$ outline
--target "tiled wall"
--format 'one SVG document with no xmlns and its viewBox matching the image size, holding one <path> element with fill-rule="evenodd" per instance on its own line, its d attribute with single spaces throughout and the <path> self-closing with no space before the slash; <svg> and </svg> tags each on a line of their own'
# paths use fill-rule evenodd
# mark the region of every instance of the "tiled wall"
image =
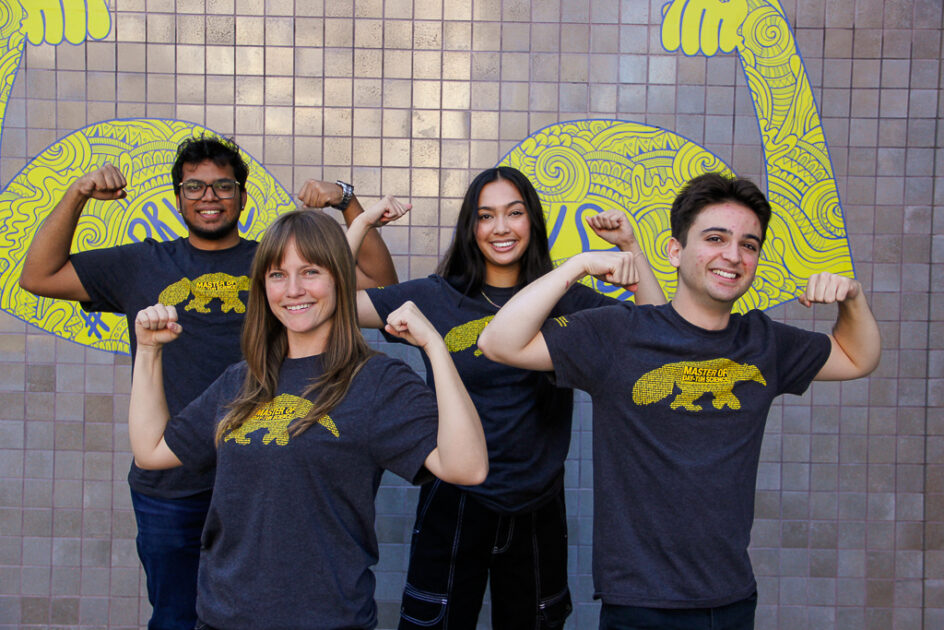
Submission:
<svg viewBox="0 0 944 630">
<path fill-rule="evenodd" d="M 763 153 L 746 84 L 735 55 L 687 56 L 663 51 L 659 37 L 663 1 L 638 0 L 111 0 L 112 32 L 104 41 L 27 47 L 3 124 L 0 187 L 53 141 L 86 124 L 119 116 L 187 119 L 232 135 L 291 192 L 309 177 L 352 180 L 363 200 L 388 192 L 411 199 L 415 207 L 405 223 L 383 228 L 402 279 L 428 274 L 449 242 L 461 195 L 474 172 L 494 164 L 522 138 L 552 122 L 599 117 L 638 121 L 674 130 L 723 157 L 740 175 L 763 178 Z M 944 214 L 944 131 L 942 127 L 942 10 L 940 0 L 786 0 L 784 4 L 816 96 L 842 199 L 857 275 L 866 287 L 883 334 L 883 362 L 870 379 L 840 384 L 817 383 L 805 396 L 786 398 L 771 411 L 759 474 L 752 554 L 760 588 L 758 629 L 944 629 L 944 297 Z M 130 459 L 125 425 L 130 375 L 129 359 L 66 343 L 0 312 L 0 627 L 136 628 L 149 615 L 134 544 L 135 529 L 125 478 Z M 592 481 L 589 401 L 579 399 L 566 485 L 571 532 L 571 585 L 577 607 L 568 627 L 593 628 L 597 624 L 590 572 Z M 381 627 L 395 626 L 416 492 L 392 479 L 377 498 L 382 559 L 377 569 Z M 834 309 L 790 304 L 770 311 L 777 319 L 824 331 L 832 325 Z M 415 362 L 412 350 L 377 344 Z"/>
</svg>

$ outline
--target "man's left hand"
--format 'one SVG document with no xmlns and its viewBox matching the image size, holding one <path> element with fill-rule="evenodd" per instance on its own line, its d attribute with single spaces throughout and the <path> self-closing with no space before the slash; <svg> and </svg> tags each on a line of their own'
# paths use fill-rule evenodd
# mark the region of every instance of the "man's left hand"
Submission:
<svg viewBox="0 0 944 630">
<path fill-rule="evenodd" d="M 853 299 L 861 293 L 862 288 L 860 283 L 854 279 L 828 272 L 821 272 L 810 277 L 805 292 L 797 298 L 801 305 L 808 307 L 815 303 L 838 303 Z"/>
</svg>

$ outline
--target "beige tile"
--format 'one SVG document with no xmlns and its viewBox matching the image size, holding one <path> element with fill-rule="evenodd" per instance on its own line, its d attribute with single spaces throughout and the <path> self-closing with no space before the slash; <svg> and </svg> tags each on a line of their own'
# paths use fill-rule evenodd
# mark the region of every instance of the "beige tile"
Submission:
<svg viewBox="0 0 944 630">
<path fill-rule="evenodd" d="M 204 46 L 188 46 L 178 45 L 176 49 L 178 74 L 186 74 L 203 75 L 205 72 L 205 64 L 206 52 Z"/>
<path fill-rule="evenodd" d="M 294 102 L 294 82 L 292 78 L 286 77 L 266 77 L 264 83 L 264 97 L 266 105 L 292 105 Z"/>
<path fill-rule="evenodd" d="M 386 108 L 408 108 L 412 106 L 412 86 L 410 81 L 405 80 L 385 79 L 383 83 L 383 106 Z"/>
<path fill-rule="evenodd" d="M 413 55 L 413 79 L 437 79 L 441 78 L 442 72 L 442 52 L 438 51 L 416 51 Z"/>
<path fill-rule="evenodd" d="M 530 25 L 526 23 L 514 24 L 506 23 L 502 25 L 501 33 L 502 49 L 503 52 L 528 52 L 531 48 L 531 38 Z"/>
<path fill-rule="evenodd" d="M 354 138 L 352 148 L 353 153 L 352 155 L 354 164 L 362 166 L 371 166 L 376 167 L 381 166 L 381 140 L 378 138 Z"/>
<path fill-rule="evenodd" d="M 472 24 L 468 22 L 446 22 L 443 27 L 443 48 L 446 50 L 467 51 L 472 49 Z"/>
<path fill-rule="evenodd" d="M 261 107 L 253 106 L 236 106 L 235 126 L 236 134 L 239 138 L 240 146 L 252 155 L 259 155 L 260 151 L 252 151 L 246 144 L 250 142 L 258 142 L 258 140 L 251 140 L 246 137 L 262 133 L 264 124 L 264 113 Z"/>
<path fill-rule="evenodd" d="M 383 85 L 379 79 L 355 79 L 353 86 L 353 105 L 363 107 L 378 107 L 382 106 Z M 379 121 L 379 109 L 376 114 Z"/>
<path fill-rule="evenodd" d="M 294 150 L 294 160 L 295 164 L 307 167 L 322 164 L 323 145 L 323 141 L 320 136 L 300 135 L 296 134 L 293 138 Z"/>
<path fill-rule="evenodd" d="M 206 51 L 206 69 L 208 74 L 217 74 L 232 75 L 235 71 L 235 48 L 228 46 L 209 46 Z"/>
<path fill-rule="evenodd" d="M 293 18 L 283 17 L 273 17 L 271 11 L 264 21 L 264 33 L 266 46 L 293 46 L 295 39 L 295 26 Z"/>
<path fill-rule="evenodd" d="M 516 110 L 520 110 L 527 111 L 529 103 L 529 84 L 522 82 L 503 82 L 501 85 L 501 103 L 503 111 Z"/>
<path fill-rule="evenodd" d="M 334 77 L 353 77 L 353 56 L 349 49 L 327 49 L 324 53 L 324 72 L 325 76 Z"/>
<path fill-rule="evenodd" d="M 501 140 L 514 139 L 516 142 L 528 135 L 528 114 L 525 112 L 502 112 L 499 123 L 499 136 Z"/>
<path fill-rule="evenodd" d="M 117 70 L 127 72 L 142 72 L 146 71 L 145 45 L 136 43 L 119 43 L 117 50 Z M 202 73 L 202 51 L 200 51 L 201 58 L 199 64 Z"/>
<path fill-rule="evenodd" d="M 343 106 L 348 107 L 353 104 L 353 81 L 348 78 L 341 78 L 333 79 L 329 78 L 324 80 L 324 94 L 325 104 L 329 106 Z"/>
<path fill-rule="evenodd" d="M 378 137 L 382 135 L 382 110 L 375 108 L 355 108 L 353 114 L 353 125 L 352 132 L 355 137 L 359 136 Z M 358 94 L 356 90 L 355 98 Z"/>
<path fill-rule="evenodd" d="M 176 40 L 178 44 L 202 44 L 206 43 L 205 18 L 203 15 L 178 15 L 176 17 Z M 166 34 L 164 39 L 159 37 L 157 41 L 174 41 L 170 38 L 170 34 Z M 173 17 L 171 15 L 171 21 L 168 25 L 172 24 Z M 148 25 L 150 28 L 150 19 Z"/>
<path fill-rule="evenodd" d="M 330 107 L 324 109 L 324 136 L 350 136 L 352 132 L 353 111 L 348 108 L 340 108 Z"/>
<path fill-rule="evenodd" d="M 530 59 L 528 53 L 501 53 L 500 59 L 501 67 L 501 79 L 504 81 L 526 81 L 529 79 L 530 65 Z"/>
<path fill-rule="evenodd" d="M 496 51 L 501 50 L 501 25 L 498 23 L 482 22 L 474 22 L 472 33 L 472 49 L 476 51 Z"/>
<path fill-rule="evenodd" d="M 440 116 L 441 114 L 439 110 L 413 110 L 412 115 L 412 137 L 435 138 L 440 137 Z"/>
<path fill-rule="evenodd" d="M 429 49 L 438 50 L 442 48 L 443 40 L 443 32 L 442 23 L 438 21 L 433 22 L 427 21 L 416 21 L 413 25 L 413 49 Z"/>
<path fill-rule="evenodd" d="M 295 52 L 294 48 L 286 47 L 267 46 L 265 50 L 265 71 L 267 76 L 290 76 L 294 74 L 294 60 Z"/>
<path fill-rule="evenodd" d="M 472 111 L 470 119 L 470 138 L 475 140 L 492 139 L 497 139 L 498 135 L 498 122 L 499 116 L 497 112 L 486 112 Z"/>
<path fill-rule="evenodd" d="M 417 167 L 438 168 L 440 164 L 440 143 L 438 139 L 417 139 L 412 141 L 412 150 L 411 162 L 412 166 Z"/>
<path fill-rule="evenodd" d="M 471 3 L 459 2 L 446 2 L 443 9 L 443 18 L 446 20 L 469 20 L 472 18 Z"/>
<path fill-rule="evenodd" d="M 297 78 L 295 81 L 295 105 L 307 107 L 319 106 L 323 105 L 324 84 L 323 80 L 316 78 Z"/>
<path fill-rule="evenodd" d="M 500 77 L 500 53 L 478 52 L 472 53 L 472 65 L 471 76 L 473 80 L 480 81 L 485 81 L 498 80 Z"/>
<path fill-rule="evenodd" d="M 410 141 L 407 139 L 401 139 L 385 138 L 382 142 L 382 165 L 385 167 L 406 167 L 410 166 Z"/>
<path fill-rule="evenodd" d="M 452 109 L 468 109 L 470 106 L 470 91 L 471 87 L 469 83 L 464 81 L 448 81 L 442 83 L 442 107 L 447 110 Z"/>
<path fill-rule="evenodd" d="M 473 20 L 479 21 L 490 20 L 496 21 L 501 20 L 501 0 L 479 0 L 474 3 L 473 12 Z"/>
<path fill-rule="evenodd" d="M 383 118 L 383 135 L 386 137 L 408 137 L 411 132 L 411 114 L 410 110 L 402 109 L 384 109 L 382 114 Z"/>
<path fill-rule="evenodd" d="M 382 77 L 383 65 L 383 51 L 379 50 L 354 50 L 354 70 L 353 75 L 359 79 L 371 77 L 376 78 Z"/>
<path fill-rule="evenodd" d="M 383 41 L 385 49 L 408 49 L 412 48 L 412 23 L 407 21 L 386 20 L 383 25 L 384 34 Z"/>
<path fill-rule="evenodd" d="M 470 137 L 471 114 L 467 111 L 444 111 L 442 114 L 442 137 L 453 139 L 466 139 Z"/>
<path fill-rule="evenodd" d="M 265 20 L 261 17 L 242 15 L 237 15 L 235 25 L 235 41 L 237 45 L 265 45 Z"/>
<path fill-rule="evenodd" d="M 117 42 L 142 42 L 146 41 L 146 16 L 142 13 L 128 13 L 120 12 L 113 16 L 113 27 Z"/>
<path fill-rule="evenodd" d="M 585 55 L 571 54 L 561 54 L 561 61 L 560 80 L 563 82 L 586 82 L 588 79 L 588 57 Z"/>
<path fill-rule="evenodd" d="M 251 46 L 237 46 L 235 53 L 235 66 L 238 70 L 239 76 L 252 75 L 262 75 L 264 72 L 264 48 Z"/>
<path fill-rule="evenodd" d="M 412 54 L 408 51 L 404 51 L 384 50 L 384 78 L 408 78 L 412 77 Z"/>
<path fill-rule="evenodd" d="M 441 83 L 438 81 L 420 81 L 418 80 L 413 82 L 413 90 L 412 103 L 414 108 L 437 109 L 441 107 Z"/>
<path fill-rule="evenodd" d="M 443 66 L 442 75 L 444 79 L 464 80 L 467 81 L 470 79 L 471 67 L 471 54 L 463 52 L 443 52 Z"/>
<path fill-rule="evenodd" d="M 323 134 L 323 110 L 319 107 L 294 107 L 294 133 L 301 135 L 319 137 Z"/>
<path fill-rule="evenodd" d="M 381 177 L 381 185 L 382 189 L 385 193 L 389 192 L 396 195 L 406 197 L 410 196 L 410 168 L 392 168 L 384 167 Z"/>
</svg>

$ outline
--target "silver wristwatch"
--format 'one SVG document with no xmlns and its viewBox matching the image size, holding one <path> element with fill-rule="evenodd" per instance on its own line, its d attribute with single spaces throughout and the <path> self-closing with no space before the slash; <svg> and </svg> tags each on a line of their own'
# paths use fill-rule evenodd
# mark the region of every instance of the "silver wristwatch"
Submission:
<svg viewBox="0 0 944 630">
<path fill-rule="evenodd" d="M 337 209 L 343 211 L 347 208 L 354 195 L 354 189 L 352 185 L 337 179 L 335 183 L 342 188 L 342 198 L 340 202 L 331 206 Z"/>
</svg>

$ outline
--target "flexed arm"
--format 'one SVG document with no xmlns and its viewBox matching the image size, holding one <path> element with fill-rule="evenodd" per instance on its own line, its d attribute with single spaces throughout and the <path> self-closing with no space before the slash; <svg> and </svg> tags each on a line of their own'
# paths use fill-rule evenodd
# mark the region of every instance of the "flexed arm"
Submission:
<svg viewBox="0 0 944 630">
<path fill-rule="evenodd" d="M 881 353 L 881 342 L 879 329 L 865 297 L 861 284 L 856 280 L 830 273 L 820 273 L 811 277 L 805 292 L 797 301 L 808 307 L 815 303 L 838 303 L 838 315 L 831 337 L 832 349 L 827 360 L 814 380 L 850 380 L 866 376 L 878 366 Z"/>
<path fill-rule="evenodd" d="M 82 211 L 89 199 L 110 200 L 123 199 L 126 195 L 125 189 L 127 182 L 116 166 L 106 162 L 102 167 L 81 177 L 71 184 L 60 201 L 45 220 L 32 240 L 24 261 L 22 273 L 19 282 L 21 288 L 36 295 L 53 298 L 86 301 L 90 299 L 70 261 L 70 251 L 73 237 Z"/>
<path fill-rule="evenodd" d="M 361 289 L 395 284 L 399 281 L 389 251 L 376 229 L 367 232 L 355 257 L 357 266 L 357 288 Z M 306 207 L 315 208 L 325 208 L 340 203 L 343 197 L 343 191 L 338 184 L 311 179 L 305 182 L 297 196 Z M 356 218 L 365 211 L 355 195 L 342 212 L 346 226 L 350 227 Z"/>
<path fill-rule="evenodd" d="M 662 305 L 666 303 L 665 295 L 635 235 L 629 220 L 622 210 L 614 209 L 588 217 L 587 223 L 600 238 L 618 247 L 621 251 L 634 253 L 634 264 L 638 273 L 638 285 L 635 291 L 635 303 L 640 304 Z"/>
<path fill-rule="evenodd" d="M 483 429 L 477 412 L 462 382 L 441 336 L 415 305 L 408 301 L 389 315 L 386 327 L 387 332 L 423 349 L 428 356 L 434 379 L 439 419 L 437 446 L 426 458 L 425 467 L 443 481 L 465 485 L 474 485 L 484 482 L 488 472 L 488 455 Z"/>
<path fill-rule="evenodd" d="M 545 341 L 540 329 L 556 304 L 572 285 L 588 274 L 611 284 L 632 288 L 639 282 L 639 275 L 634 264 L 634 255 L 630 252 L 591 251 L 576 255 L 518 292 L 507 302 L 479 336 L 478 347 L 491 360 L 529 370 L 552 371 L 554 367 Z"/>
<path fill-rule="evenodd" d="M 140 311 L 135 319 L 135 331 L 137 340 L 136 355 L 133 368 L 129 413 L 129 436 L 136 465 L 143 469 L 164 469 L 180 466 L 181 462 L 164 441 L 164 432 L 170 415 L 165 396 L 162 373 L 162 346 L 177 338 L 183 330 L 177 322 L 176 308 L 158 304 Z"/>
</svg>

